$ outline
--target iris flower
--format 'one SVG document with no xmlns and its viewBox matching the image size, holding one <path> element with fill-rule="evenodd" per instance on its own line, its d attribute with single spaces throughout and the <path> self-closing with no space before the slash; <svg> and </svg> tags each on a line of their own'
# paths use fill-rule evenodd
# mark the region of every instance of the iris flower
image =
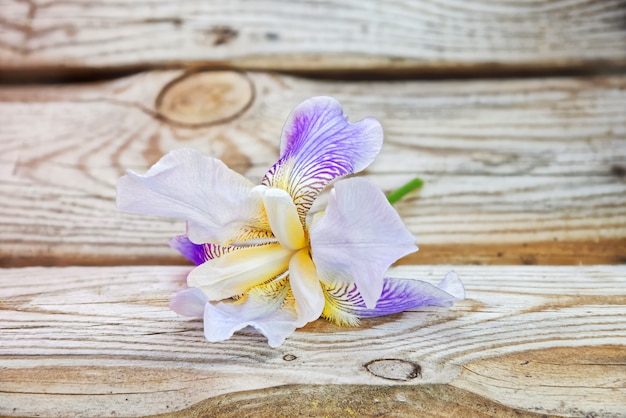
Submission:
<svg viewBox="0 0 626 418">
<path fill-rule="evenodd" d="M 171 309 L 184 316 L 204 317 L 205 337 L 211 342 L 226 340 L 243 327 L 252 326 L 265 335 L 270 346 L 277 347 L 298 328 L 322 317 L 340 325 L 357 326 L 361 318 L 391 314 L 424 305 L 448 306 L 465 295 L 457 275 L 450 272 L 438 286 L 411 279 L 385 278 L 385 272 L 395 260 L 417 250 L 415 240 L 381 190 L 366 178 L 336 179 L 364 170 L 374 159 L 382 148 L 383 132 L 380 123 L 371 117 L 350 124 L 338 101 L 329 97 L 315 97 L 303 102 L 292 111 L 283 129 L 280 145 L 280 157 L 257 186 L 219 161 L 192 149 L 177 149 L 167 154 L 142 176 L 129 170 L 117 183 L 117 205 L 120 210 L 130 213 L 184 219 L 187 225 L 187 233 L 171 240 L 169 244 L 197 265 L 187 276 L 187 288 L 174 295 L 170 304 Z M 332 185 L 324 211 L 311 212 L 311 207 L 322 191 Z"/>
</svg>

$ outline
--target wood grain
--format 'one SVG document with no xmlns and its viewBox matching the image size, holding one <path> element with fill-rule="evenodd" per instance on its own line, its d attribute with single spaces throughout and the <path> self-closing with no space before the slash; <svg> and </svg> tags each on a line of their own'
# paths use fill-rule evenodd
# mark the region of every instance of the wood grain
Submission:
<svg viewBox="0 0 626 418">
<path fill-rule="evenodd" d="M 0 0 L 0 268 L 0 374 L 0 416 L 98 417 L 151 415 L 173 417 L 238 416 L 611 417 L 626 416 L 626 27 L 626 0 L 546 0 L 495 2 L 491 0 L 343 1 L 146 0 L 125 2 L 102 0 Z M 342 328 L 319 320 L 299 330 L 282 346 L 273 350 L 255 330 L 245 329 L 226 342 L 213 344 L 204 341 L 201 321 L 179 317 L 167 308 L 170 295 L 182 288 L 190 268 L 165 242 L 185 230 L 183 222 L 121 214 L 115 208 L 115 183 L 128 167 L 143 173 L 167 151 L 192 145 L 257 182 L 276 160 L 281 127 L 290 110 L 303 99 L 320 94 L 337 97 L 353 121 L 370 115 L 382 121 L 386 137 L 381 155 L 363 174 L 389 192 L 418 175 L 426 184 L 395 206 L 412 232 L 417 235 L 421 251 L 402 260 L 389 274 L 436 282 L 454 268 L 466 284 L 467 298 L 450 309 L 426 308 L 364 321 L 359 328 Z M 59 79 L 67 85 L 11 86 L 12 82 L 52 82 Z M 310 80 L 270 72 L 283 71 L 314 77 Z M 512 79 L 531 74 L 570 77 Z M 80 83 L 107 77 L 112 81 Z M 407 81 L 419 77 L 440 81 Z"/>
<path fill-rule="evenodd" d="M 161 0 L 148 0 L 139 2 L 79 1 L 38 1 L 0 0 L 0 69 L 19 73 L 38 69 L 42 75 L 76 69 L 153 67 L 190 63 L 217 65 L 228 64 L 246 68 L 313 71 L 326 70 L 370 70 L 401 69 L 439 73 L 460 68 L 478 68 L 491 73 L 511 67 L 520 69 L 626 66 L 626 3 L 622 0 L 591 1 L 587 0 L 527 1 L 496 3 L 486 0 L 469 2 L 437 0 L 427 1 L 344 1 L 316 2 L 277 0 L 262 2 L 181 0 L 175 4 Z"/>
<path fill-rule="evenodd" d="M 462 266 L 455 268 L 466 284 L 468 298 L 450 309 L 424 308 L 384 318 L 365 320 L 360 328 L 340 328 L 320 319 L 297 332 L 279 349 L 269 349 L 263 337 L 248 329 L 238 333 L 228 342 L 210 344 L 203 340 L 201 321 L 179 318 L 166 307 L 170 295 L 179 289 L 189 267 L 111 267 L 29 268 L 0 270 L 0 415 L 92 416 L 129 416 L 171 412 L 188 408 L 186 414 L 231 409 L 247 400 L 264 412 L 273 410 L 267 399 L 276 399 L 274 413 L 284 405 L 285 385 L 302 385 L 294 388 L 293 404 L 317 417 L 330 410 L 334 415 L 345 411 L 392 411 L 395 404 L 420 399 L 441 415 L 450 416 L 451 407 L 466 413 L 474 408 L 477 415 L 516 414 L 512 408 L 536 413 L 575 416 L 618 416 L 626 412 L 626 266 L 561 267 L 531 266 L 506 267 Z M 450 269 L 446 266 L 404 266 L 393 269 L 390 275 L 436 281 Z M 321 406 L 315 403 L 329 398 L 333 390 L 351 397 Z M 402 375 L 402 364 L 420 368 L 418 373 Z M 420 405 L 402 407 L 401 411 L 419 411 Z M 394 396 L 377 405 L 376 398 Z M 377 369 L 366 366 L 378 361 Z"/>
<path fill-rule="evenodd" d="M 592 410 L 581 409 L 573 403 L 568 406 L 565 414 L 571 416 L 621 416 L 626 414 L 626 381 L 623 376 L 626 365 L 626 346 L 620 345 L 575 348 L 564 346 L 507 355 L 492 359 L 482 359 L 465 365 L 460 379 L 454 382 L 455 387 L 465 388 L 483 396 L 489 396 L 494 386 L 500 388 L 502 399 L 517 399 L 526 398 L 525 404 L 530 409 L 537 412 L 553 411 L 565 407 L 561 396 L 565 388 L 578 388 L 585 386 L 587 390 L 573 389 L 583 400 L 581 404 L 589 401 L 595 404 Z M 617 386 L 617 395 L 612 384 L 607 385 L 606 381 L 613 381 Z"/>
<path fill-rule="evenodd" d="M 263 73 L 154 71 L 103 83 L 64 86 L 0 88 L 0 262 L 4 266 L 94 264 L 179 264 L 185 261 L 165 244 L 169 238 L 184 231 L 183 222 L 120 214 L 114 206 L 115 181 L 128 168 L 143 172 L 169 150 L 190 145 L 225 161 L 228 165 L 257 182 L 277 158 L 279 133 L 290 109 L 306 97 L 323 94 L 338 97 L 352 121 L 371 115 L 382 121 L 387 136 L 380 156 L 364 173 L 388 192 L 417 175 L 425 179 L 425 187 L 396 205 L 406 224 L 417 236 L 422 251 L 404 261 L 410 263 L 561 264 L 612 264 L 626 261 L 626 113 L 626 81 L 625 77 L 457 82 L 342 83 L 315 81 Z"/>
<path fill-rule="evenodd" d="M 547 418 L 552 416 L 511 408 L 449 385 L 426 384 L 412 387 L 400 386 L 342 385 L 289 385 L 261 390 L 223 395 L 208 399 L 183 410 L 172 413 L 160 414 L 154 417 L 199 417 L 217 416 L 226 418 L 235 417 L 292 417 L 296 416 L 319 417 L 391 417 L 395 418 L 412 417 L 438 418 L 443 417 L 466 417 Z"/>
</svg>

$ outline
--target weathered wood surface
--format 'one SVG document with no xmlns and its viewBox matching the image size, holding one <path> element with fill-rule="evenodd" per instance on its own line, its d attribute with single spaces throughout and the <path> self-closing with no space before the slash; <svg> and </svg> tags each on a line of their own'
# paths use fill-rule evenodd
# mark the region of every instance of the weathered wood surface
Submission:
<svg viewBox="0 0 626 418">
<path fill-rule="evenodd" d="M 360 328 L 341 328 L 320 320 L 298 331 L 279 349 L 270 349 L 262 337 L 251 331 L 242 331 L 229 341 L 212 345 L 203 340 L 201 321 L 179 318 L 166 307 L 169 296 L 179 288 L 189 267 L 112 267 L 28 268 L 0 270 L 0 415 L 90 416 L 128 416 L 170 412 L 185 409 L 184 417 L 194 413 L 237 415 L 251 410 L 262 416 L 291 416 L 298 411 L 316 416 L 330 415 L 399 416 L 420 412 L 438 416 L 529 416 L 528 412 L 574 416 L 624 416 L 626 406 L 626 266 L 561 267 L 531 266 L 456 266 L 466 285 L 468 298 L 450 309 L 426 308 L 384 318 L 365 320 Z M 392 275 L 436 281 L 449 269 L 445 266 L 404 266 L 393 269 Z"/>
<path fill-rule="evenodd" d="M 568 264 L 618 264 L 626 261 L 626 81 L 625 77 L 457 82 L 339 83 L 316 81 L 262 73 L 208 72 L 186 75 L 179 71 L 155 71 L 104 83 L 58 87 L 5 87 L 0 89 L 0 261 L 4 266 L 93 264 L 171 264 L 185 261 L 165 244 L 171 236 L 184 232 L 183 222 L 119 214 L 114 205 L 116 179 L 129 167 L 142 172 L 173 147 L 192 146 L 223 160 L 232 168 L 256 180 L 276 161 L 281 127 L 291 108 L 307 97 L 324 93 L 339 98 L 353 121 L 372 114 L 381 120 L 387 134 L 382 152 L 365 173 L 388 192 L 416 175 L 425 179 L 425 187 L 396 206 L 409 227 L 418 236 L 422 250 L 405 261 L 411 263 Z"/>
<path fill-rule="evenodd" d="M 457 68 L 498 71 L 504 68 L 549 69 L 580 67 L 626 66 L 626 2 L 622 0 L 573 0 L 504 2 L 482 1 L 363 1 L 359 0 L 320 2 L 281 0 L 258 2 L 223 0 L 182 0 L 174 3 L 160 0 L 122 2 L 81 0 L 73 1 L 0 0 L 0 70 L 40 70 L 42 75 L 51 70 L 165 66 L 184 63 L 229 64 L 247 68 L 314 71 L 405 69 L 438 73 Z"/>
</svg>

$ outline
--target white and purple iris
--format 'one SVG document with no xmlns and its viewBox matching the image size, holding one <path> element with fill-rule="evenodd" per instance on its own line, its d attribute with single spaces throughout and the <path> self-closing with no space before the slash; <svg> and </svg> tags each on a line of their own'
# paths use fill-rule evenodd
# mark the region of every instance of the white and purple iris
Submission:
<svg viewBox="0 0 626 418">
<path fill-rule="evenodd" d="M 117 182 L 117 205 L 120 210 L 131 213 L 185 219 L 188 234 L 171 239 L 170 244 L 198 266 L 187 276 L 188 287 L 173 296 L 170 308 L 181 315 L 204 318 L 205 337 L 212 342 L 226 340 L 243 327 L 252 326 L 265 335 L 270 346 L 277 347 L 298 328 L 321 317 L 341 325 L 358 325 L 359 319 L 396 313 L 423 305 L 447 306 L 464 297 L 463 287 L 456 274 L 451 273 L 436 287 L 428 283 L 410 279 L 385 278 L 384 273 L 397 259 L 417 250 L 414 238 L 379 188 L 364 178 L 350 178 L 334 182 L 325 211 L 310 213 L 311 206 L 325 187 L 338 178 L 361 171 L 373 161 L 382 147 L 383 133 L 380 123 L 371 117 L 351 124 L 337 101 L 329 97 L 315 97 L 303 102 L 292 111 L 283 130 L 280 146 L 280 158 L 257 186 L 216 159 L 207 157 L 193 149 L 178 149 L 167 154 L 143 176 L 130 171 Z"/>
</svg>

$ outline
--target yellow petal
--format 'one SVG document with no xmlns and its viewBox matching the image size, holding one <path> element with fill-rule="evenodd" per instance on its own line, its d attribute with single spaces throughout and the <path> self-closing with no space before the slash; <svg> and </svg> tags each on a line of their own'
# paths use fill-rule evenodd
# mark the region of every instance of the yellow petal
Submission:
<svg viewBox="0 0 626 418">
<path fill-rule="evenodd" d="M 275 188 L 267 188 L 263 195 L 263 201 L 271 229 L 274 235 L 283 246 L 293 250 L 297 250 L 306 246 L 305 234 L 296 208 L 291 197 L 286 191 Z"/>
<path fill-rule="evenodd" d="M 211 301 L 219 300 L 242 294 L 253 287 L 271 280 L 283 273 L 288 269 L 290 259 L 293 251 L 282 247 L 278 242 L 259 246 L 238 248 L 219 257 L 208 261 L 197 267 L 189 274 L 187 280 L 189 287 L 199 287 Z"/>
<path fill-rule="evenodd" d="M 289 274 L 291 287 L 296 304 L 296 311 L 298 315 L 298 319 L 297 326 L 300 327 L 319 318 L 322 313 L 325 303 L 324 296 L 319 277 L 307 248 L 297 252 L 291 259 L 289 266 Z"/>
</svg>

